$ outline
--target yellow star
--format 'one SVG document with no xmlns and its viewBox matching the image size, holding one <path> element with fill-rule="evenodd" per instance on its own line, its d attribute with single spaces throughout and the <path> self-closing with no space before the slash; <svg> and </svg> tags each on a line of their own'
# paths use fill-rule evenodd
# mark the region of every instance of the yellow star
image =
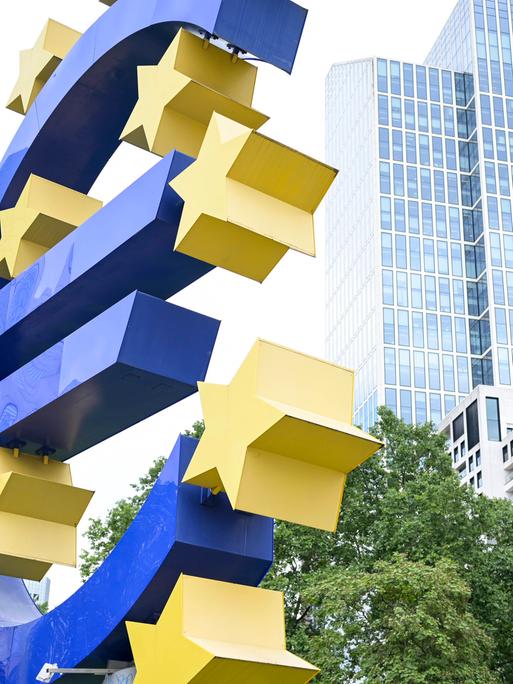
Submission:
<svg viewBox="0 0 513 684">
<path fill-rule="evenodd" d="M 152 684 L 171 681 L 175 684 L 224 684 L 228 682 L 265 682 L 269 684 L 307 684 L 319 672 L 316 668 L 286 650 L 283 601 L 283 595 L 279 592 L 181 575 L 156 626 L 129 622 L 127 626 L 137 671 L 135 684 Z"/>
<path fill-rule="evenodd" d="M 54 563 L 76 566 L 76 528 L 92 497 L 92 492 L 72 486 L 70 466 L 59 462 L 23 454 L 0 448 L 0 574 L 31 579 L 39 581 Z"/>
<path fill-rule="evenodd" d="M 184 476 L 184 482 L 212 489 L 216 493 L 225 490 L 234 509 L 276 518 L 325 530 L 336 529 L 347 474 L 381 448 L 380 442 L 351 425 L 353 406 L 353 373 L 343 368 L 264 341 L 257 341 L 229 386 L 200 383 L 199 388 L 207 428 Z"/>
<path fill-rule="evenodd" d="M 211 117 L 214 110 L 252 128 L 260 128 L 269 118 L 251 108 L 257 72 L 256 67 L 242 60 L 232 61 L 231 54 L 181 29 L 158 65 L 154 66 L 142 66 L 138 68 L 139 99 L 134 110 L 121 135 L 121 139 L 162 156 L 175 149 L 192 156 L 197 156 Z"/>
<path fill-rule="evenodd" d="M 184 199 L 185 205 L 175 245 L 175 250 L 258 281 L 263 281 L 290 248 L 314 257 L 315 247 L 313 214 L 337 175 L 334 169 L 280 144 L 244 126 L 218 114 L 214 113 L 197 160 L 171 182 L 171 186 Z"/>
<path fill-rule="evenodd" d="M 84 222 L 103 206 L 100 201 L 78 192 L 34 175 L 31 175 L 14 208 L 0 211 L 1 236 L 0 241 L 0 277 L 9 279 L 17 276 L 73 230 Z"/>
<path fill-rule="evenodd" d="M 7 108 L 25 115 L 39 93 L 57 67 L 80 37 L 80 33 L 49 18 L 33 49 L 20 51 L 20 71 L 18 80 L 8 101 Z"/>
</svg>

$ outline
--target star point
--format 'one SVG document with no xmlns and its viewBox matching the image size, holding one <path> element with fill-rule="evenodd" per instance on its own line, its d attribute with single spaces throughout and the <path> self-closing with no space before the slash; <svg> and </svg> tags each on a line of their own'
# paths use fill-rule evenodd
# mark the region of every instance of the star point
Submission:
<svg viewBox="0 0 513 684">
<path fill-rule="evenodd" d="M 222 684 L 228 681 L 264 681 L 270 684 L 306 684 L 316 676 L 318 669 L 286 650 L 283 595 L 279 592 L 182 575 L 178 581 L 164 610 L 156 625 L 150 625 L 127 622 L 127 628 L 137 670 L 135 684 L 153 684 L 157 682 L 172 681 L 176 684 Z"/>
<path fill-rule="evenodd" d="M 256 67 L 244 61 L 232 62 L 230 53 L 210 44 L 206 45 L 201 38 L 181 29 L 158 65 L 138 67 L 139 99 L 121 135 L 121 139 L 163 157 L 175 149 L 193 156 L 197 156 L 213 111 L 222 113 L 253 128 L 260 128 L 269 118 L 251 108 L 256 77 Z"/>
<path fill-rule="evenodd" d="M 15 207 L 0 212 L 0 277 L 7 279 L 14 278 L 29 267 L 52 247 L 101 208 L 102 203 L 88 196 L 37 176 L 31 175 Z"/>
<path fill-rule="evenodd" d="M 171 182 L 171 186 L 182 198 L 185 204 L 175 244 L 175 250 L 260 282 L 264 281 L 290 248 L 311 256 L 315 256 L 314 213 L 337 175 L 334 169 L 216 113 L 212 117 L 197 160 Z"/>
<path fill-rule="evenodd" d="M 18 81 L 14 87 L 7 104 L 7 108 L 22 114 L 26 114 L 28 110 L 50 77 L 69 51 L 80 37 L 80 33 L 56 21 L 49 19 L 32 49 L 20 51 L 20 65 Z"/>
<path fill-rule="evenodd" d="M 347 474 L 381 448 L 380 442 L 351 425 L 353 406 L 353 374 L 348 370 L 276 345 L 260 340 L 254 346 L 229 386 L 199 385 L 206 429 L 184 477 L 184 482 L 226 492 L 234 509 L 281 519 L 300 524 L 327 530 L 336 529 Z"/>
</svg>

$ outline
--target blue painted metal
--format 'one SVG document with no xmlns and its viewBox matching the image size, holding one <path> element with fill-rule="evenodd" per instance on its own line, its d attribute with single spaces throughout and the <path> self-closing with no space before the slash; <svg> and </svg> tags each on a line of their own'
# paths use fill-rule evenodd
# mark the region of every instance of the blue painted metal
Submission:
<svg viewBox="0 0 513 684">
<path fill-rule="evenodd" d="M 0 443 L 16 440 L 26 441 L 25 450 L 34 452 L 42 446 L 57 449 L 55 457 L 65 459 L 190 393 L 205 374 L 219 323 L 149 297 L 167 298 L 209 271 L 211 266 L 172 251 L 183 204 L 167 183 L 192 162 L 176 152 L 165 159 L 0 292 Z M 68 602 L 40 618 L 20 581 L 0 577 L 0 684 L 32 684 L 44 662 L 57 662 L 61 667 L 104 666 L 108 659 L 131 659 L 124 621 L 155 622 L 181 572 L 257 586 L 272 563 L 272 520 L 232 511 L 226 496 L 206 497 L 195 487 L 179 484 L 195 448 L 195 441 L 181 438 L 152 493 L 131 528 L 96 574 Z M 288 72 L 292 69 L 307 12 L 290 0 L 118 0 L 77 42 L 43 89 L 23 121 L 0 166 L 0 209 L 14 206 L 31 172 L 86 193 L 119 145 L 119 136 L 137 100 L 137 65 L 157 63 L 181 26 L 199 29 Z M 138 378 L 129 392 L 125 383 L 134 370 Z"/>
<path fill-rule="evenodd" d="M 119 145 L 119 136 L 137 100 L 137 65 L 158 63 L 180 26 L 196 27 L 217 36 L 269 63 L 291 72 L 306 17 L 306 11 L 290 0 L 143 0 L 118 0 L 80 39 L 46 85 L 25 117 L 0 166 L 0 209 L 14 206 L 31 172 L 82 192 L 87 192 Z"/>
<path fill-rule="evenodd" d="M 108 659 L 131 660 L 131 653 L 124 624 L 125 620 L 149 623 L 155 623 L 181 573 L 256 586 L 260 583 L 272 563 L 273 547 L 273 520 L 233 511 L 225 495 L 220 493 L 208 506 L 202 503 L 201 490 L 193 486 L 179 484 L 198 442 L 190 438 L 180 437 L 158 481 L 138 516 L 114 551 L 86 584 L 66 602 L 47 615 L 27 624 L 0 630 L 0 680 L 5 684 L 33 684 L 37 673 L 45 663 L 57 663 L 61 667 L 103 667 Z"/>
<path fill-rule="evenodd" d="M 0 290 L 0 379 L 4 378 L 136 289 L 166 299 L 210 271 L 213 266 L 172 251 L 184 203 L 169 186 L 169 182 L 192 162 L 191 158 L 176 152 L 168 155 L 116 198 L 49 251 L 28 269 Z"/>
<path fill-rule="evenodd" d="M 205 380 L 220 321 L 181 308 L 145 294 L 135 292 L 130 295 L 14 373 L 0 383 L 0 446 L 19 446 L 25 453 L 48 453 L 55 459 L 63 461 L 196 392 L 198 380 Z"/>
</svg>

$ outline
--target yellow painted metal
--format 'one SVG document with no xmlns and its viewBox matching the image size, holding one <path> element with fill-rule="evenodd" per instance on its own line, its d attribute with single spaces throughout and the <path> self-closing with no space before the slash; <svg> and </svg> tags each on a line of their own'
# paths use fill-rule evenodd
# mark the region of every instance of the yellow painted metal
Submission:
<svg viewBox="0 0 513 684">
<path fill-rule="evenodd" d="M 252 128 L 260 128 L 269 118 L 251 108 L 257 73 L 256 67 L 242 60 L 232 61 L 231 54 L 186 31 L 181 29 L 159 64 L 155 66 L 142 66 L 138 68 L 139 100 L 121 136 L 123 140 L 162 156 L 174 149 L 196 157 L 199 151 L 212 115 L 215 111 Z"/>
<path fill-rule="evenodd" d="M 135 684 L 151 684 L 168 681 L 179 684 L 305 684 L 318 674 L 316 667 L 286 651 L 283 595 L 278 592 L 182 575 L 177 584 L 157 624 L 151 625 L 128 622 L 127 626 L 137 670 Z"/>
<path fill-rule="evenodd" d="M 9 98 L 7 107 L 12 110 L 25 115 L 39 93 L 57 67 L 82 34 L 54 20 L 49 19 L 32 49 L 20 51 L 20 67 L 18 80 Z"/>
<path fill-rule="evenodd" d="M 0 277 L 13 278 L 30 266 L 47 251 L 89 218 L 103 206 L 100 201 L 66 187 L 31 174 L 14 208 L 0 211 L 1 238 L 0 243 Z"/>
<path fill-rule="evenodd" d="M 258 281 L 263 281 L 290 248 L 311 256 L 315 255 L 315 246 L 313 214 L 336 177 L 336 170 L 272 140 L 251 129 L 218 114 L 213 114 L 197 161 L 171 182 L 171 186 L 186 201 L 175 245 L 176 250 Z"/>
<path fill-rule="evenodd" d="M 380 449 L 381 443 L 352 425 L 354 374 L 349 370 L 259 339 L 255 344 L 229 386 L 199 383 L 200 393 L 206 425 L 205 433 L 184 476 L 185 482 L 212 489 L 215 493 L 226 491 L 233 508 L 326 530 L 336 529 L 347 474 Z"/>
<path fill-rule="evenodd" d="M 54 563 L 76 566 L 76 529 L 92 497 L 93 492 L 72 486 L 70 465 L 47 459 L 47 464 L 44 459 L 25 454 L 15 454 L 9 449 L 0 449 L 0 574 L 39 581 Z"/>
</svg>

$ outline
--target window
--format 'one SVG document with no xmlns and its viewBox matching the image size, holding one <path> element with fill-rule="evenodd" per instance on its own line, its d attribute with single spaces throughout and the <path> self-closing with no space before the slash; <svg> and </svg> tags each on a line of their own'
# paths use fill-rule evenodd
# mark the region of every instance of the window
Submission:
<svg viewBox="0 0 513 684">
<path fill-rule="evenodd" d="M 402 112 L 401 99 L 392 96 L 391 101 L 392 126 L 402 128 Z"/>
<path fill-rule="evenodd" d="M 394 296 L 393 275 L 392 271 L 383 270 L 382 281 L 383 304 L 394 305 Z"/>
<path fill-rule="evenodd" d="M 385 383 L 391 385 L 396 385 L 396 363 L 395 350 L 392 348 L 385 348 L 384 352 L 385 374 Z"/>
<path fill-rule="evenodd" d="M 382 266 L 393 266 L 392 238 L 392 236 L 387 233 L 383 233 L 381 237 L 382 237 Z"/>
<path fill-rule="evenodd" d="M 427 330 L 428 348 L 436 350 L 439 349 L 438 322 L 436 314 L 427 314 L 426 317 L 427 326 Z"/>
<path fill-rule="evenodd" d="M 422 293 L 422 284 L 421 275 L 411 274 L 411 291 L 412 307 L 418 309 L 422 309 L 423 300 Z M 436 299 L 436 292 L 435 297 Z"/>
<path fill-rule="evenodd" d="M 407 311 L 402 309 L 397 311 L 398 325 L 398 341 L 399 345 L 404 346 L 409 346 L 410 342 L 409 333 L 409 316 Z"/>
<path fill-rule="evenodd" d="M 422 66 L 416 66 L 416 76 L 417 94 L 417 98 L 423 100 L 427 100 L 427 83 L 426 68 Z"/>
<path fill-rule="evenodd" d="M 410 351 L 402 349 L 398 351 L 399 357 L 399 377 L 400 383 L 403 387 L 407 387 L 411 386 L 411 379 L 410 356 Z"/>
<path fill-rule="evenodd" d="M 481 465 L 481 454 L 480 450 L 477 450 L 475 454 L 476 463 L 476 467 L 482 466 Z"/>
<path fill-rule="evenodd" d="M 455 385 L 454 368 L 453 357 L 448 355 L 443 355 L 442 359 L 443 361 L 443 371 L 444 389 L 445 391 L 454 392 L 455 390 Z"/>
<path fill-rule="evenodd" d="M 391 202 L 391 198 L 382 196 L 380 201 L 381 205 L 381 228 L 384 230 L 392 230 L 392 221 Z"/>
<path fill-rule="evenodd" d="M 387 388 L 385 391 L 385 404 L 397 417 L 397 394 L 395 389 Z"/>
<path fill-rule="evenodd" d="M 417 389 L 425 389 L 426 387 L 425 365 L 424 352 L 414 351 L 414 384 Z"/>
<path fill-rule="evenodd" d="M 384 340 L 385 344 L 395 344 L 395 328 L 394 311 L 393 309 L 385 308 L 384 311 L 384 319 L 383 323 L 384 327 Z"/>
<path fill-rule="evenodd" d="M 390 157 L 389 130 L 380 126 L 379 131 L 379 150 L 381 159 L 389 159 Z"/>
<path fill-rule="evenodd" d="M 378 59 L 377 65 L 378 77 L 378 90 L 381 92 L 388 92 L 388 74 L 387 61 L 382 59 Z"/>
<path fill-rule="evenodd" d="M 423 315 L 422 313 L 412 312 L 412 322 L 413 344 L 414 347 L 423 348 L 424 346 L 424 336 Z"/>
<path fill-rule="evenodd" d="M 393 157 L 394 161 L 403 161 L 403 141 L 402 132 L 397 130 L 393 130 L 392 133 L 393 153 Z"/>
<path fill-rule="evenodd" d="M 483 485 L 483 480 L 482 471 L 479 471 L 477 474 L 477 488 L 478 490 L 482 489 Z"/>
<path fill-rule="evenodd" d="M 456 463 L 459 459 L 459 450 L 457 446 L 453 453 L 453 462 Z"/>
<path fill-rule="evenodd" d="M 487 425 L 488 433 L 488 440 L 501 442 L 500 412 L 499 411 L 499 402 L 498 398 L 486 397 L 486 404 Z"/>
<path fill-rule="evenodd" d="M 401 307 L 408 307 L 408 274 L 402 271 L 398 271 L 396 275 L 397 283 L 397 305 Z"/>
<path fill-rule="evenodd" d="M 407 256 L 406 241 L 406 237 L 402 235 L 396 235 L 395 242 L 396 263 L 396 267 L 406 269 L 407 267 Z M 387 266 L 391 266 L 391 263 L 384 263 L 383 265 Z"/>
<path fill-rule="evenodd" d="M 468 466 L 469 472 L 473 472 L 474 470 L 474 458 L 473 456 L 469 456 L 468 462 Z"/>
<path fill-rule="evenodd" d="M 479 427 L 478 404 L 476 399 L 472 404 L 467 407 L 466 412 L 467 428 L 468 444 L 469 450 L 473 449 L 478 444 L 480 440 Z"/>
<path fill-rule="evenodd" d="M 423 392 L 415 392 L 415 404 L 416 424 L 424 424 L 427 420 L 427 405 L 426 394 Z"/>
<path fill-rule="evenodd" d="M 401 418 L 407 423 L 412 423 L 412 403 L 411 392 L 408 390 L 400 390 L 401 412 Z"/>
<path fill-rule="evenodd" d="M 433 353 L 429 352 L 428 355 L 428 365 L 429 385 L 430 389 L 435 390 L 441 390 L 440 381 L 440 375 L 439 358 L 438 354 Z"/>
<path fill-rule="evenodd" d="M 508 445 L 504 445 L 502 449 L 502 453 L 503 463 L 506 463 L 509 459 L 509 452 Z"/>
<path fill-rule="evenodd" d="M 435 424 L 441 423 L 442 417 L 441 402 L 441 398 L 439 394 L 430 394 L 430 415 L 431 421 Z"/>
<path fill-rule="evenodd" d="M 454 420 L 452 424 L 453 442 L 457 441 L 463 436 L 464 432 L 464 413 L 460 413 Z"/>
<path fill-rule="evenodd" d="M 385 95 L 379 95 L 378 102 L 378 106 L 379 114 L 378 112 L 379 120 L 379 124 L 387 126 L 389 125 L 389 110 L 388 97 Z"/>
</svg>

